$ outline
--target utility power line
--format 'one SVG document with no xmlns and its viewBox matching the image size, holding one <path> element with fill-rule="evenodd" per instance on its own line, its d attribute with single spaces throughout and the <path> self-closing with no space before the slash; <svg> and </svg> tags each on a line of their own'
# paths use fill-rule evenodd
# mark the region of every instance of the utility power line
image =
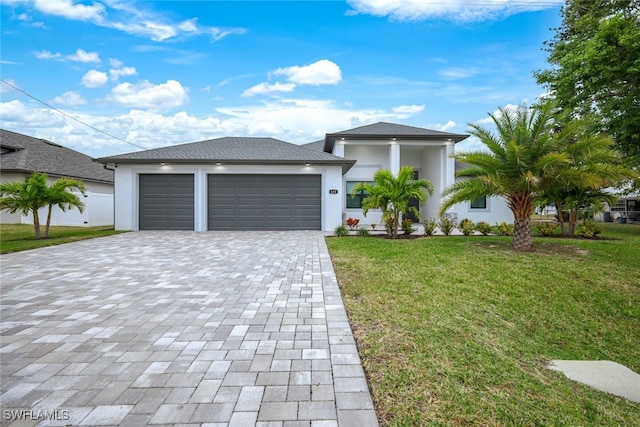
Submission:
<svg viewBox="0 0 640 427">
<path fill-rule="evenodd" d="M 133 146 L 140 149 L 146 149 L 146 148 L 136 144 L 113 135 L 109 133 L 95 127 L 59 109 L 54 107 L 32 95 L 24 90 L 0 78 L 0 81 L 10 87 L 17 91 L 22 93 L 32 99 L 61 114 L 66 117 L 71 119 L 93 130 L 119 141 Z"/>
</svg>

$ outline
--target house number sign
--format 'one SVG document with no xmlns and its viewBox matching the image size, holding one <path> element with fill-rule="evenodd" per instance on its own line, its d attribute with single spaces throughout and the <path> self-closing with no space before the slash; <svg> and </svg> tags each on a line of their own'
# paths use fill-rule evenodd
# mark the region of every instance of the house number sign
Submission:
<svg viewBox="0 0 640 427">
<path fill-rule="evenodd" d="M 329 194 L 338 194 L 338 190 L 336 189 L 330 189 L 329 192 Z"/>
</svg>

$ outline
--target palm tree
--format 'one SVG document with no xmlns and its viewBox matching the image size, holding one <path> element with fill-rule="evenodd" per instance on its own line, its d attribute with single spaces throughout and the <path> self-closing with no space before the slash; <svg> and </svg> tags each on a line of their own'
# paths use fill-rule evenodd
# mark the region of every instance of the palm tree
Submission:
<svg viewBox="0 0 640 427">
<path fill-rule="evenodd" d="M 52 208 L 57 205 L 64 211 L 76 206 L 82 213 L 83 204 L 77 196 L 69 192 L 70 189 L 77 189 L 84 194 L 85 186 L 83 182 L 70 178 L 58 178 L 51 186 L 47 185 L 47 174 L 34 172 L 23 181 L 17 181 L 0 184 L 0 209 L 8 210 L 11 214 L 19 211 L 25 215 L 32 213 L 36 240 L 48 237 Z M 39 210 L 48 206 L 48 211 L 44 236 L 41 232 Z"/>
<path fill-rule="evenodd" d="M 382 209 L 383 219 L 390 237 L 396 238 L 398 233 L 400 214 L 412 214 L 419 218 L 419 213 L 417 209 L 409 204 L 410 200 L 415 198 L 423 202 L 434 192 L 433 184 L 425 179 L 413 180 L 413 168 L 409 166 L 402 166 L 396 178 L 388 169 L 379 170 L 374 174 L 373 183 L 362 182 L 355 185 L 351 191 L 351 196 L 354 197 L 361 192 L 368 195 L 362 202 L 362 207 L 365 217 L 370 209 Z"/>
<path fill-rule="evenodd" d="M 77 190 L 84 194 L 86 189 L 85 184 L 81 181 L 66 177 L 59 178 L 51 185 L 46 188 L 46 194 L 45 201 L 48 208 L 47 217 L 44 235 L 43 238 L 48 238 L 52 211 L 53 207 L 57 206 L 64 212 L 75 207 L 82 213 L 84 208 L 84 205 L 76 195 L 70 192 L 72 190 Z"/>
<path fill-rule="evenodd" d="M 531 228 L 531 218 L 535 205 L 535 198 L 554 176 L 556 169 L 571 162 L 568 154 L 557 150 L 561 139 L 553 136 L 555 123 L 553 106 L 548 103 L 535 109 L 528 108 L 523 105 L 514 109 L 502 107 L 497 114 L 489 115 L 497 128 L 497 135 L 476 124 L 472 124 L 470 133 L 478 138 L 486 147 L 488 151 L 454 153 L 455 158 L 468 165 L 457 173 L 458 177 L 467 178 L 453 184 L 444 191 L 446 199 L 441 207 L 441 213 L 453 205 L 483 197 L 496 196 L 503 196 L 514 216 L 513 248 L 526 251 L 532 247 Z"/>
</svg>

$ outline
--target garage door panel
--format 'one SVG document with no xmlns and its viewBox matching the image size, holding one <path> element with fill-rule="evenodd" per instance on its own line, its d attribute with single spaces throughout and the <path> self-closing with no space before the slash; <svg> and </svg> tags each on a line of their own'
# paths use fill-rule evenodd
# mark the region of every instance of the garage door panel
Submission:
<svg viewBox="0 0 640 427">
<path fill-rule="evenodd" d="M 233 229 L 264 230 L 320 229 L 321 207 L 321 180 L 319 175 L 217 175 L 213 174 L 208 176 L 208 229 L 213 230 Z"/>
<path fill-rule="evenodd" d="M 192 174 L 140 174 L 139 179 L 139 229 L 144 230 L 194 230 L 194 178 Z"/>
</svg>

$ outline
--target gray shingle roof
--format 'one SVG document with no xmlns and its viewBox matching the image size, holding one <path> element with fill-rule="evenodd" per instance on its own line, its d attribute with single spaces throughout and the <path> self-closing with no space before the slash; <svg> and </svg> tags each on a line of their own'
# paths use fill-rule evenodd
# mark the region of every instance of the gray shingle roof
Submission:
<svg viewBox="0 0 640 427">
<path fill-rule="evenodd" d="M 328 152 L 332 152 L 334 143 L 339 138 L 345 138 L 356 139 L 360 138 L 373 139 L 396 137 L 406 139 L 435 140 L 445 140 L 449 139 L 457 143 L 465 139 L 470 135 L 462 134 L 457 134 L 398 124 L 382 122 L 372 124 L 363 126 L 326 135 L 324 143 L 324 151 Z"/>
<path fill-rule="evenodd" d="M 201 141 L 101 158 L 95 160 L 102 163 L 155 163 L 159 162 L 176 163 L 214 163 L 251 164 L 299 164 L 303 163 L 316 164 L 332 164 L 341 165 L 348 170 L 355 162 L 320 151 L 314 150 L 272 138 L 236 137 L 225 137 L 223 138 Z"/>
<path fill-rule="evenodd" d="M 15 172 L 30 173 L 34 171 L 42 172 L 53 177 L 69 177 L 92 182 L 113 183 L 113 171 L 107 170 L 101 165 L 94 162 L 91 157 L 81 153 L 43 139 L 36 138 L 6 130 L 0 128 L 0 144 L 1 148 L 0 161 L 0 170 L 4 172 Z"/>
<path fill-rule="evenodd" d="M 310 143 L 302 144 L 301 147 L 307 148 L 315 151 L 319 151 L 322 152 L 324 148 L 324 140 L 318 140 L 320 141 L 315 141 Z"/>
</svg>

